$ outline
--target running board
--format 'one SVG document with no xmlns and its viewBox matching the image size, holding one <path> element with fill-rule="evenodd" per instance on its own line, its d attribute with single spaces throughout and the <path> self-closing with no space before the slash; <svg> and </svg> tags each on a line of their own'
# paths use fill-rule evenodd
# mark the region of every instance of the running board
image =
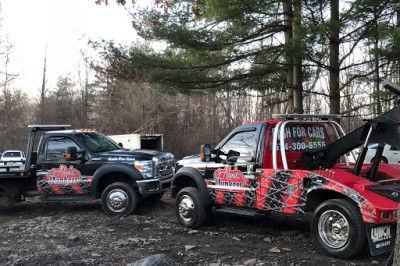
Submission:
<svg viewBox="0 0 400 266">
<path fill-rule="evenodd" d="M 219 213 L 231 215 L 235 215 L 252 217 L 257 218 L 265 217 L 268 215 L 267 214 L 258 210 L 252 209 L 242 208 L 234 207 L 222 206 L 224 207 L 217 208 L 213 207 L 212 210 L 215 213 Z"/>
<path fill-rule="evenodd" d="M 93 200 L 93 198 L 89 195 L 44 195 L 40 197 L 41 202 L 42 201 L 53 202 L 72 201 L 86 201 Z"/>
</svg>

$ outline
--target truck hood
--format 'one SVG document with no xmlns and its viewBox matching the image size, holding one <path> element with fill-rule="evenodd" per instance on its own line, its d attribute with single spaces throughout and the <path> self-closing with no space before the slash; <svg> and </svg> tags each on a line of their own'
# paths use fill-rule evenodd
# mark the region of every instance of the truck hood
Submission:
<svg viewBox="0 0 400 266">
<path fill-rule="evenodd" d="M 204 163 L 201 160 L 200 154 L 195 154 L 197 155 L 193 155 L 187 156 L 178 161 L 177 164 L 178 167 L 182 167 L 189 164 L 199 164 Z"/>
<path fill-rule="evenodd" d="M 116 150 L 110 151 L 97 153 L 97 155 L 103 158 L 110 160 L 117 160 L 124 161 L 128 159 L 128 158 L 136 160 L 150 160 L 154 157 L 165 157 L 163 156 L 170 154 L 154 150 L 144 150 L 140 149 L 136 150 L 122 149 L 118 149 L 120 150 Z"/>
</svg>

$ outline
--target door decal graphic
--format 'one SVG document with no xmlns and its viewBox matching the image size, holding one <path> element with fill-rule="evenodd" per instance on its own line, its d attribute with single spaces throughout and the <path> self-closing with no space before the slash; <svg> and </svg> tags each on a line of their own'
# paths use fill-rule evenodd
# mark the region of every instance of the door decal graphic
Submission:
<svg viewBox="0 0 400 266">
<path fill-rule="evenodd" d="M 38 171 L 37 176 L 37 187 L 40 194 L 87 194 L 90 192 L 90 188 L 92 177 L 88 177 L 82 176 L 80 171 L 72 166 L 68 167 L 62 164 L 57 168 L 53 168 L 47 171 Z"/>
</svg>

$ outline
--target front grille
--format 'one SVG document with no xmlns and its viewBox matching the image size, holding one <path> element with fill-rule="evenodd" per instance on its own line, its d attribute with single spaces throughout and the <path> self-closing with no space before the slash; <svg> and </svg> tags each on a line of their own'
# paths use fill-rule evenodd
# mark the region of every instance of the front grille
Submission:
<svg viewBox="0 0 400 266">
<path fill-rule="evenodd" d="M 164 180 L 173 177 L 173 176 L 175 172 L 175 161 L 173 156 L 171 155 L 168 155 L 158 158 L 159 160 L 157 167 L 158 171 L 158 175 L 160 180 Z"/>
</svg>

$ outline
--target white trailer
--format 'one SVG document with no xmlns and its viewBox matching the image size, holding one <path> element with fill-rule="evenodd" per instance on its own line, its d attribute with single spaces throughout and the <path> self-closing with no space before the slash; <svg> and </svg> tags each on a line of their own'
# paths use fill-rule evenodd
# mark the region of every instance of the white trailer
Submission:
<svg viewBox="0 0 400 266">
<path fill-rule="evenodd" d="M 161 134 L 124 134 L 120 135 L 111 135 L 107 136 L 109 137 L 117 143 L 121 143 L 123 146 L 123 148 L 132 149 L 149 149 L 154 150 L 163 151 L 163 135 Z"/>
</svg>

